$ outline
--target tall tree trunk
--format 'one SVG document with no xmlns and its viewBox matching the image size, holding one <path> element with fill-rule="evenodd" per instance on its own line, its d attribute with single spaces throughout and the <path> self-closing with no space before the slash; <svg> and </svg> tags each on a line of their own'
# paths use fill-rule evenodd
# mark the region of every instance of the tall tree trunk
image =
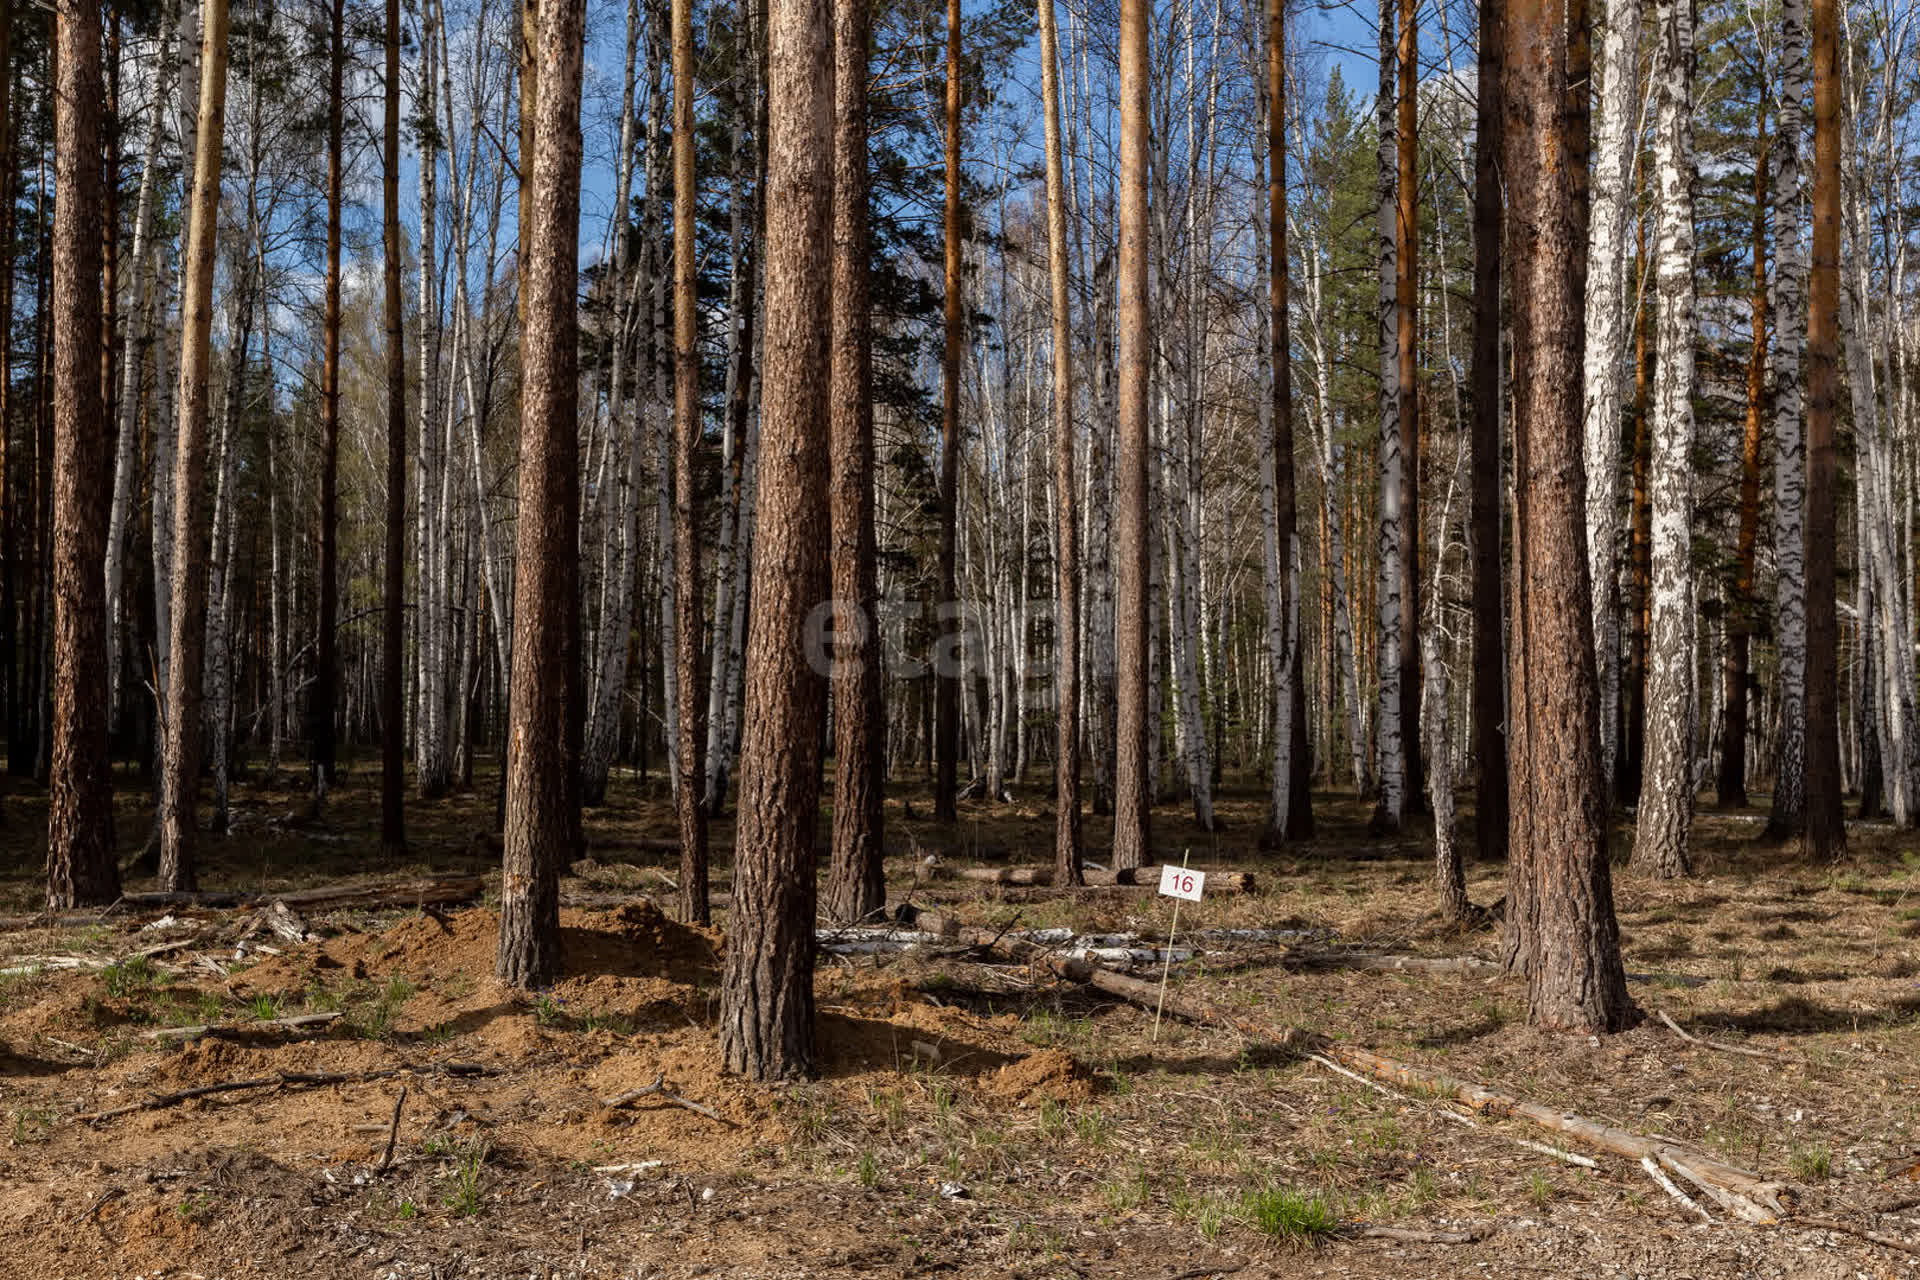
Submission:
<svg viewBox="0 0 1920 1280">
<path fill-rule="evenodd" d="M 1051 312 L 1052 380 L 1057 542 L 1055 638 L 1057 666 L 1055 782 L 1055 885 L 1071 886 L 1083 883 L 1080 787 L 1081 727 L 1080 678 L 1081 611 L 1081 543 L 1075 458 L 1078 443 L 1073 411 L 1071 295 L 1058 41 L 1055 0 L 1038 0 L 1045 127 L 1048 257 Z"/>
<path fill-rule="evenodd" d="M 152 350 L 159 269 L 153 223 L 166 102 L 170 96 L 174 61 L 169 50 L 173 28 L 163 20 L 158 27 L 154 94 L 147 129 L 147 142 L 132 234 L 131 268 L 134 274 L 133 296 L 121 365 L 115 438 L 116 460 L 110 522 L 106 547 L 106 603 L 109 615 L 108 677 L 106 686 L 113 714 L 118 715 L 129 640 L 124 608 L 125 567 L 130 550 L 128 528 L 140 479 L 140 410 L 145 373 Z M 4 67 L 4 53 L 0 51 L 0 67 Z"/>
<path fill-rule="evenodd" d="M 1807 0 L 1782 0 L 1780 45 L 1782 69 L 1773 196 L 1776 248 L 1774 312 L 1779 343 L 1774 360 L 1774 546 L 1776 566 L 1775 626 L 1780 706 L 1778 758 L 1767 836 L 1782 840 L 1801 834 L 1806 822 L 1808 620 L 1807 573 L 1807 419 L 1801 393 L 1808 329 L 1800 158 L 1808 75 Z"/>
<path fill-rule="evenodd" d="M 1404 520 L 1406 507 L 1403 420 L 1399 406 L 1401 365 L 1398 314 L 1398 230 L 1395 59 L 1395 0 L 1379 0 L 1379 90 L 1376 102 L 1378 235 L 1377 246 L 1380 371 L 1378 633 L 1376 665 L 1378 677 L 1377 747 L 1380 793 L 1372 824 L 1377 831 L 1397 831 L 1402 823 L 1407 784 L 1401 683 L 1405 668 L 1402 627 Z"/>
<path fill-rule="evenodd" d="M 1604 29 L 1596 109 L 1591 226 L 1585 311 L 1587 331 L 1584 382 L 1585 460 L 1587 479 L 1586 527 L 1598 674 L 1600 682 L 1602 759 L 1609 800 L 1616 794 L 1616 742 L 1612 727 L 1618 720 L 1621 642 L 1618 572 L 1620 537 L 1621 372 L 1626 351 L 1623 329 L 1627 303 L 1626 246 L 1633 201 L 1633 174 L 1639 147 L 1639 54 L 1642 0 L 1605 0 Z"/>
<path fill-rule="evenodd" d="M 1144 865 L 1150 846 L 1150 819 L 1154 785 L 1148 730 L 1150 541 L 1148 523 L 1149 379 L 1153 350 L 1148 292 L 1148 178 L 1150 130 L 1147 0 L 1121 0 L 1119 42 L 1120 114 L 1120 168 L 1118 189 L 1117 412 L 1118 455 L 1114 499 L 1113 568 L 1115 588 L 1116 751 L 1112 865 L 1118 869 Z"/>
<path fill-rule="evenodd" d="M 1399 717 L 1404 755 L 1403 798 L 1419 805 L 1425 789 L 1420 738 L 1422 651 L 1420 640 L 1420 470 L 1423 454 L 1420 429 L 1422 394 L 1418 366 L 1419 194 L 1417 104 L 1419 0 L 1400 0 L 1397 58 L 1398 78 L 1396 144 L 1397 166 L 1395 229 L 1395 309 L 1398 367 L 1395 408 L 1398 414 L 1402 507 L 1398 530 L 1400 562 L 1400 640 Z"/>
<path fill-rule="evenodd" d="M 202 61 L 193 187 L 184 265 L 187 278 L 182 300 L 182 351 L 176 399 L 178 422 L 174 480 L 173 565 L 171 612 L 173 651 L 168 676 L 161 812 L 160 882 L 169 892 L 195 889 L 194 851 L 202 721 L 201 706 L 207 591 L 207 555 L 203 486 L 206 464 L 211 320 L 225 102 L 229 15 L 226 0 L 204 0 Z"/>
<path fill-rule="evenodd" d="M 497 975 L 522 990 L 550 984 L 559 974 L 558 874 L 577 848 L 569 704 L 578 691 L 570 672 L 579 661 L 576 281 L 581 160 L 580 99 L 586 0 L 543 0 L 530 50 L 536 88 L 527 222 L 523 223 L 524 319 L 512 688 L 509 697 L 506 816 Z"/>
<path fill-rule="evenodd" d="M 1501 422 L 1504 406 L 1501 360 L 1501 250 L 1503 195 L 1498 158 L 1499 137 L 1503 126 L 1501 0 L 1479 0 L 1480 31 L 1478 57 L 1473 235 L 1474 239 L 1470 523 L 1471 527 L 1474 751 L 1477 763 L 1476 820 L 1478 854 L 1483 863 L 1504 860 L 1508 849 L 1508 741 L 1504 651 Z"/>
<path fill-rule="evenodd" d="M 674 312 L 675 446 L 674 469 L 676 572 L 677 705 L 675 717 L 679 779 L 675 792 L 681 839 L 682 908 L 684 919 L 708 923 L 708 817 L 704 799 L 704 682 L 696 469 L 701 431 L 698 334 L 694 97 L 695 79 L 691 0 L 672 0 L 674 219 Z"/>
<path fill-rule="evenodd" d="M 1598 702 L 1585 548 L 1580 369 L 1584 323 L 1581 272 L 1575 265 L 1585 237 L 1575 169 L 1585 163 L 1584 112 L 1567 110 L 1572 52 L 1584 38 L 1584 12 L 1537 0 L 1515 0 L 1507 6 L 1500 32 L 1506 118 L 1501 168 L 1511 178 L 1507 252 L 1512 271 L 1516 486 L 1512 659 L 1511 798 L 1508 918 L 1510 963 L 1527 971 L 1533 1019 L 1550 1028 L 1613 1032 L 1632 1018 L 1613 909 L 1600 769 Z"/>
<path fill-rule="evenodd" d="M 828 918 L 841 921 L 864 920 L 885 907 L 883 824 L 885 723 L 878 608 L 869 274 L 867 65 L 870 25 L 868 0 L 838 0 L 834 7 L 835 95 L 833 254 L 832 266 L 831 507 L 835 651 L 833 693 L 835 780 L 832 867 L 824 903 Z"/>
<path fill-rule="evenodd" d="M 762 457 L 746 672 L 754 714 L 745 723 L 732 915 L 721 995 L 720 1046 L 726 1068 L 759 1081 L 808 1075 L 814 1067 L 813 931 L 815 914 L 814 847 L 824 683 L 808 662 L 805 620 L 827 591 L 830 332 L 818 319 L 830 312 L 834 77 L 830 4 L 825 0 L 777 0 L 770 6 L 769 147 L 766 229 L 766 350 Z"/>
<path fill-rule="evenodd" d="M 1764 98 L 1758 112 L 1754 186 L 1755 201 L 1751 225 L 1752 284 L 1749 303 L 1752 335 L 1747 371 L 1747 406 L 1742 439 L 1738 529 L 1727 620 L 1726 650 L 1723 667 L 1723 718 L 1720 769 L 1716 785 L 1716 801 L 1722 809 L 1745 807 L 1749 802 L 1747 787 L 1751 638 L 1754 628 L 1754 583 L 1757 554 L 1761 442 L 1767 415 L 1767 356 L 1769 337 L 1766 228 L 1769 202 L 1769 142 Z"/>
<path fill-rule="evenodd" d="M 55 109 L 56 208 L 53 244 L 54 404 L 54 530 L 53 745 L 49 773 L 47 904 L 49 911 L 114 902 L 121 890 L 114 844 L 106 688 L 108 637 L 102 566 L 112 497 L 101 361 L 102 344 L 109 336 L 102 323 L 102 124 L 101 9 L 89 0 L 63 0 L 57 11 L 57 71 Z"/>
<path fill-rule="evenodd" d="M 1838 753 L 1837 687 L 1838 669 L 1835 580 L 1836 528 L 1838 305 L 1841 204 L 1840 175 L 1840 95 L 1837 0 L 1812 0 L 1812 51 L 1814 102 L 1813 249 L 1807 334 L 1806 613 L 1806 740 L 1803 849 L 1810 858 L 1833 859 L 1844 853 L 1846 847 Z"/>
<path fill-rule="evenodd" d="M 1284 0 L 1267 0 L 1266 97 L 1268 323 L 1270 348 L 1265 356 L 1269 374 L 1273 499 L 1266 561 L 1275 586 L 1269 594 L 1268 644 L 1275 694 L 1274 754 L 1268 819 L 1261 843 L 1271 847 L 1312 827 L 1311 807 L 1300 766 L 1305 763 L 1303 644 L 1300 625 L 1299 547 L 1293 437 L 1288 253 L 1286 16 Z"/>
<path fill-rule="evenodd" d="M 961 367 L 966 324 L 962 280 L 960 181 L 961 69 L 961 0 L 948 0 L 945 105 L 944 307 L 943 408 L 938 484 L 940 512 L 938 608 L 942 611 L 936 621 L 942 638 L 932 676 L 936 692 L 934 820 L 948 824 L 956 820 L 957 763 L 960 739 L 959 703 L 962 672 L 951 668 L 964 629 L 958 614 L 956 571 L 957 503 L 957 474 L 960 439 L 959 407 Z"/>
<path fill-rule="evenodd" d="M 383 746 L 381 840 L 383 855 L 395 860 L 405 853 L 404 778 L 406 727 L 404 708 L 405 603 L 404 598 L 405 459 L 407 447 L 406 382 L 401 270 L 402 248 L 399 222 L 400 0 L 387 0 L 383 153 L 383 234 L 385 266 L 384 319 L 386 346 L 386 426 L 387 448 L 381 725 Z"/>
<path fill-rule="evenodd" d="M 1698 715 L 1695 682 L 1695 597 L 1692 563 L 1692 473 L 1695 316 L 1692 124 L 1693 22 L 1689 0 L 1658 0 L 1654 162 L 1656 187 L 1656 358 L 1651 460 L 1652 597 L 1649 608 L 1647 712 L 1650 740 L 1637 813 L 1634 861 L 1660 879 L 1690 874 L 1689 837 L 1694 805 L 1694 727 Z"/>
<path fill-rule="evenodd" d="M 344 28 L 344 0 L 332 0 L 330 8 L 326 263 L 321 400 L 321 449 L 319 487 L 318 603 L 315 648 L 315 674 L 309 701 L 308 726 L 313 778 L 313 810 L 317 817 L 323 807 L 336 763 L 335 719 L 339 688 L 337 648 L 338 582 L 338 479 L 341 326 L 341 245 L 343 204 Z"/>
</svg>

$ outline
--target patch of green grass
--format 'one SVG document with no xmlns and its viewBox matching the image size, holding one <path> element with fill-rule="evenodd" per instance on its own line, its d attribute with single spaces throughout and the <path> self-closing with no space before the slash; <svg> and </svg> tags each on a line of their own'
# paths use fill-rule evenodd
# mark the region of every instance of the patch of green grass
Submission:
<svg viewBox="0 0 1920 1280">
<path fill-rule="evenodd" d="M 399 1204 L 395 1212 L 395 1217 L 401 1221 L 410 1221 L 416 1219 L 419 1215 L 420 1211 L 417 1205 L 409 1199 L 403 1199 Z"/>
<path fill-rule="evenodd" d="M 1536 1170 L 1529 1173 L 1527 1188 L 1528 1199 L 1537 1208 L 1544 1208 L 1558 1195 L 1558 1188 L 1551 1178 L 1543 1172 Z"/>
<path fill-rule="evenodd" d="M 475 1217 L 483 1210 L 484 1165 L 491 1148 L 485 1139 L 478 1139 L 459 1145 L 453 1153 L 454 1164 L 449 1176 L 451 1184 L 443 1199 L 443 1204 L 458 1217 Z"/>
<path fill-rule="evenodd" d="M 880 1174 L 878 1162 L 871 1152 L 863 1152 L 858 1163 L 857 1176 L 862 1187 L 871 1188 L 878 1185 Z"/>
<path fill-rule="evenodd" d="M 1824 1145 L 1812 1145 L 1802 1146 L 1796 1144 L 1791 1150 L 1788 1163 L 1789 1171 L 1794 1177 L 1803 1181 L 1824 1180 L 1832 1176 L 1831 1154 L 1829 1148 Z"/>
<path fill-rule="evenodd" d="M 15 1147 L 45 1142 L 51 1137 L 55 1114 L 52 1110 L 41 1108 L 27 1108 L 15 1112 L 11 1141 Z"/>
<path fill-rule="evenodd" d="M 1107 1181 L 1101 1185 L 1101 1193 L 1111 1209 L 1116 1212 L 1123 1212 L 1143 1204 L 1150 1198 L 1150 1188 L 1148 1174 L 1145 1166 L 1136 1166 L 1128 1175 Z"/>
<path fill-rule="evenodd" d="M 545 1027 L 565 1027 L 569 1021 L 565 1008 L 564 998 L 554 996 L 549 992 L 543 992 L 538 995 L 534 1009 L 536 1024 Z"/>
<path fill-rule="evenodd" d="M 101 981 L 108 995 L 117 999 L 129 998 L 152 987 L 159 975 L 149 958 L 142 956 L 135 956 L 101 970 Z"/>
<path fill-rule="evenodd" d="M 248 1010 L 252 1017 L 259 1021 L 274 1021 L 282 1015 L 278 1000 L 270 995 L 259 995 L 251 1002 Z"/>
<path fill-rule="evenodd" d="M 1250 1226 L 1266 1235 L 1280 1239 L 1311 1240 L 1328 1235 L 1337 1230 L 1339 1224 L 1336 1210 L 1323 1196 L 1301 1192 L 1281 1185 L 1271 1184 L 1247 1190 L 1242 1196 L 1241 1215 Z"/>
<path fill-rule="evenodd" d="M 1074 1127 L 1077 1137 L 1083 1142 L 1091 1146 L 1099 1147 L 1105 1145 L 1108 1137 L 1108 1128 L 1105 1116 L 1099 1110 L 1086 1110 L 1075 1116 Z"/>
</svg>

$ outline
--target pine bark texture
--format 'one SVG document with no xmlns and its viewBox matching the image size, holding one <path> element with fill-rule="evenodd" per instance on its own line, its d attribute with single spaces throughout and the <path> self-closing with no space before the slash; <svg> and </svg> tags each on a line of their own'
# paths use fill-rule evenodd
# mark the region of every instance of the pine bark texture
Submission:
<svg viewBox="0 0 1920 1280">
<path fill-rule="evenodd" d="M 1079 766 L 1081 754 L 1080 609 L 1081 565 L 1072 350 L 1073 344 L 1059 58 L 1055 0 L 1038 0 L 1045 129 L 1048 258 L 1051 317 L 1053 431 L 1057 529 L 1055 643 L 1057 660 L 1055 786 L 1055 885 L 1072 886 L 1082 883 L 1082 840 Z"/>
<path fill-rule="evenodd" d="M 701 434 L 697 289 L 695 77 L 691 0 L 672 0 L 674 219 L 674 483 L 676 652 L 667 659 L 678 663 L 674 731 L 677 738 L 675 799 L 681 837 L 682 917 L 700 923 L 708 923 L 708 820 L 704 792 L 704 710 L 705 690 L 701 566 L 698 535 L 698 463 Z"/>
<path fill-rule="evenodd" d="M 1689 832 L 1694 808 L 1695 638 L 1696 604 L 1692 571 L 1692 475 L 1695 313 L 1691 80 L 1694 42 L 1690 0 L 1659 0 L 1656 9 L 1655 240 L 1656 354 L 1651 460 L 1651 567 L 1646 708 L 1648 738 L 1637 817 L 1635 863 L 1661 879 L 1689 874 Z"/>
<path fill-rule="evenodd" d="M 835 606 L 834 721 L 835 786 L 832 864 L 824 905 L 827 918 L 842 921 L 864 920 L 885 907 L 883 820 L 886 709 L 883 694 L 875 522 L 868 183 L 867 56 L 870 34 L 869 0 L 837 0 L 834 10 L 835 86 L 831 427 L 832 580 Z"/>
<path fill-rule="evenodd" d="M 1153 353 L 1148 288 L 1149 69 L 1147 0 L 1122 0 L 1119 19 L 1120 167 L 1118 190 L 1117 352 L 1116 357 L 1118 455 L 1114 486 L 1113 549 L 1116 701 L 1115 802 L 1112 866 L 1125 869 L 1146 864 L 1154 783 L 1148 734 L 1149 634 L 1149 377 Z"/>
<path fill-rule="evenodd" d="M 101 9 L 87 0 L 63 0 L 57 11 L 55 178 L 60 192 L 53 227 L 52 304 L 54 376 L 52 742 L 50 765 L 46 904 L 50 911 L 114 902 L 121 886 L 115 857 L 108 733 L 107 616 L 103 567 L 113 491 L 102 377 L 102 170 L 100 161 L 104 87 L 101 62 Z"/>
<path fill-rule="evenodd" d="M 318 548 L 316 572 L 318 600 L 315 639 L 315 675 L 307 709 L 315 813 L 324 803 L 336 761 L 335 730 L 338 671 L 336 627 L 338 611 L 338 462 L 340 433 L 341 263 L 343 192 L 344 43 L 344 0 L 333 0 L 330 9 L 326 221 L 326 258 L 323 311 Z"/>
<path fill-rule="evenodd" d="M 828 592 L 830 331 L 819 319 L 830 314 L 833 174 L 834 75 L 832 14 L 829 0 L 775 0 L 769 8 L 769 144 L 766 213 L 766 350 L 763 381 L 762 440 L 745 676 L 747 705 L 755 709 L 743 727 L 738 831 L 732 910 L 720 1009 L 720 1046 L 726 1069 L 762 1081 L 803 1077 L 814 1070 L 813 936 L 815 913 L 814 849 L 824 682 L 808 661 L 808 617 Z"/>
<path fill-rule="evenodd" d="M 558 874 L 574 855 L 568 720 L 575 685 L 568 675 L 579 659 L 576 275 L 581 154 L 580 103 L 586 0 L 544 0 L 533 28 L 530 56 L 536 82 L 522 262 L 524 275 L 519 483 L 500 931 L 495 973 L 521 990 L 550 985 L 559 974 Z"/>
<path fill-rule="evenodd" d="M 1526 971 L 1533 1019 L 1550 1029 L 1621 1030 L 1631 1017 L 1612 901 L 1600 767 L 1598 702 L 1585 548 L 1581 362 L 1584 319 L 1580 272 L 1568 270 L 1585 237 L 1576 168 L 1584 162 L 1584 121 L 1567 110 L 1570 52 L 1580 37 L 1565 8 L 1546 0 L 1517 0 L 1507 6 L 1500 30 L 1506 116 L 1501 159 L 1510 183 L 1506 256 L 1512 272 L 1516 491 L 1510 751 L 1509 966 Z"/>
<path fill-rule="evenodd" d="M 168 672 L 160 820 L 160 883 L 167 891 L 190 891 L 197 887 L 194 860 L 202 717 L 203 648 L 206 630 L 208 544 L 204 493 L 209 413 L 210 334 L 226 89 L 229 11 L 225 0 L 205 0 L 194 177 L 184 264 L 186 279 L 182 302 L 182 349 L 176 396 L 177 423 L 173 481 L 172 654 Z"/>
<path fill-rule="evenodd" d="M 1803 850 L 1812 859 L 1833 859 L 1846 851 L 1838 739 L 1838 633 L 1835 588 L 1837 447 L 1839 256 L 1841 235 L 1839 26 L 1837 0 L 1813 0 L 1811 45 L 1814 101 L 1813 245 L 1807 335 L 1806 634 L 1806 747 Z"/>
</svg>

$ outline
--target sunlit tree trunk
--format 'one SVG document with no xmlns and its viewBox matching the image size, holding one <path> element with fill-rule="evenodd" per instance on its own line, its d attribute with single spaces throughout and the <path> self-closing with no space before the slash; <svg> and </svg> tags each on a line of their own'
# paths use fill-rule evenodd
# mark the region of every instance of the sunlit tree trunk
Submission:
<svg viewBox="0 0 1920 1280">
<path fill-rule="evenodd" d="M 1381 794 L 1373 817 L 1376 830 L 1395 831 L 1401 826 L 1407 784 L 1401 682 L 1404 669 L 1402 619 L 1404 515 L 1406 501 L 1402 427 L 1396 267 L 1398 228 L 1395 60 L 1395 1 L 1379 0 L 1379 91 L 1376 103 L 1378 140 L 1376 201 L 1378 212 L 1377 260 L 1379 289 L 1380 378 L 1378 627 L 1376 662 L 1378 693 L 1376 753 Z"/>
<path fill-rule="evenodd" d="M 522 260 L 528 294 L 521 300 L 524 325 L 512 686 L 510 694 L 501 916 L 496 974 L 522 990 L 550 984 L 559 974 L 558 874 L 575 853 L 568 705 L 576 687 L 568 672 L 580 660 L 576 529 L 578 517 L 576 288 L 581 157 L 580 102 L 586 0 L 543 0 L 534 28 L 535 116 Z"/>
<path fill-rule="evenodd" d="M 202 720 L 202 688 L 208 561 L 203 488 L 206 465 L 211 321 L 228 46 L 227 0 L 205 0 L 196 146 L 182 305 L 182 351 L 176 400 L 178 419 L 174 464 L 173 563 L 171 618 L 173 652 L 168 675 L 161 809 L 160 882 L 170 892 L 196 889 L 194 853 Z"/>
<path fill-rule="evenodd" d="M 1510 855 L 1507 915 L 1509 965 L 1528 973 L 1531 1016 L 1547 1028 L 1614 1031 L 1632 1020 L 1612 900 L 1600 766 L 1598 706 L 1585 549 L 1581 363 L 1584 318 L 1579 255 L 1583 249 L 1585 214 L 1575 170 L 1585 162 L 1585 112 L 1567 109 L 1570 66 L 1584 37 L 1584 9 L 1535 0 L 1512 0 L 1500 28 L 1505 125 L 1501 169 L 1510 177 L 1507 246 L 1513 309 L 1516 505 L 1513 595 Z"/>
<path fill-rule="evenodd" d="M 727 1069 L 760 1081 L 809 1075 L 814 1067 L 814 847 L 824 683 L 807 660 L 806 618 L 829 590 L 829 326 L 832 228 L 834 80 L 831 7 L 827 0 L 777 0 L 770 6 L 769 153 L 766 226 L 766 352 L 762 460 L 746 671 L 752 714 L 745 723 L 733 903 L 718 1018 L 721 1055 Z"/>
<path fill-rule="evenodd" d="M 1694 806 L 1695 657 L 1696 606 L 1692 562 L 1692 476 L 1695 316 L 1692 125 L 1693 24 L 1689 0 L 1658 0 L 1654 164 L 1656 187 L 1656 358 L 1651 460 L 1652 597 L 1649 608 L 1647 714 L 1649 739 L 1638 808 L 1634 855 L 1635 863 L 1661 878 L 1690 874 L 1689 837 Z"/>
<path fill-rule="evenodd" d="M 1801 395 L 1808 330 L 1800 158 L 1808 74 L 1807 0 L 1782 0 L 1780 51 L 1782 72 L 1773 193 L 1775 252 L 1774 311 L 1778 343 L 1774 358 L 1774 452 L 1773 537 L 1776 566 L 1775 631 L 1780 707 L 1777 767 L 1767 834 L 1781 840 L 1802 833 L 1806 818 L 1807 686 L 1808 643 L 1806 533 L 1808 467 L 1806 453 L 1808 423 Z"/>
</svg>

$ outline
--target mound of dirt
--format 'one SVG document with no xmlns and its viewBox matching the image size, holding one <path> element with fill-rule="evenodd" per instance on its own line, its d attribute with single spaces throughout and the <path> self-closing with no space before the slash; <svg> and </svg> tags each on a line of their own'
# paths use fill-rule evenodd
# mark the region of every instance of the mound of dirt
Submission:
<svg viewBox="0 0 1920 1280">
<path fill-rule="evenodd" d="M 985 1091 L 1024 1106 L 1033 1106 L 1044 1100 L 1060 1102 L 1081 1102 L 1092 1097 L 1094 1090 L 1093 1078 L 1086 1068 L 1063 1049 L 1049 1048 L 1004 1065 L 985 1081 Z"/>
<path fill-rule="evenodd" d="M 478 979 L 494 972 L 499 923 L 498 912 L 477 908 L 446 916 L 424 915 L 409 917 L 379 935 L 345 935 L 268 959 L 235 976 L 232 987 L 240 994 L 289 994 L 345 976 L 356 980 L 397 975 L 420 983 L 462 974 Z M 562 970 L 567 979 L 600 977 L 669 978 L 689 985 L 716 979 L 724 941 L 718 932 L 672 921 L 648 899 L 636 899 L 608 911 L 561 911 Z"/>
</svg>

